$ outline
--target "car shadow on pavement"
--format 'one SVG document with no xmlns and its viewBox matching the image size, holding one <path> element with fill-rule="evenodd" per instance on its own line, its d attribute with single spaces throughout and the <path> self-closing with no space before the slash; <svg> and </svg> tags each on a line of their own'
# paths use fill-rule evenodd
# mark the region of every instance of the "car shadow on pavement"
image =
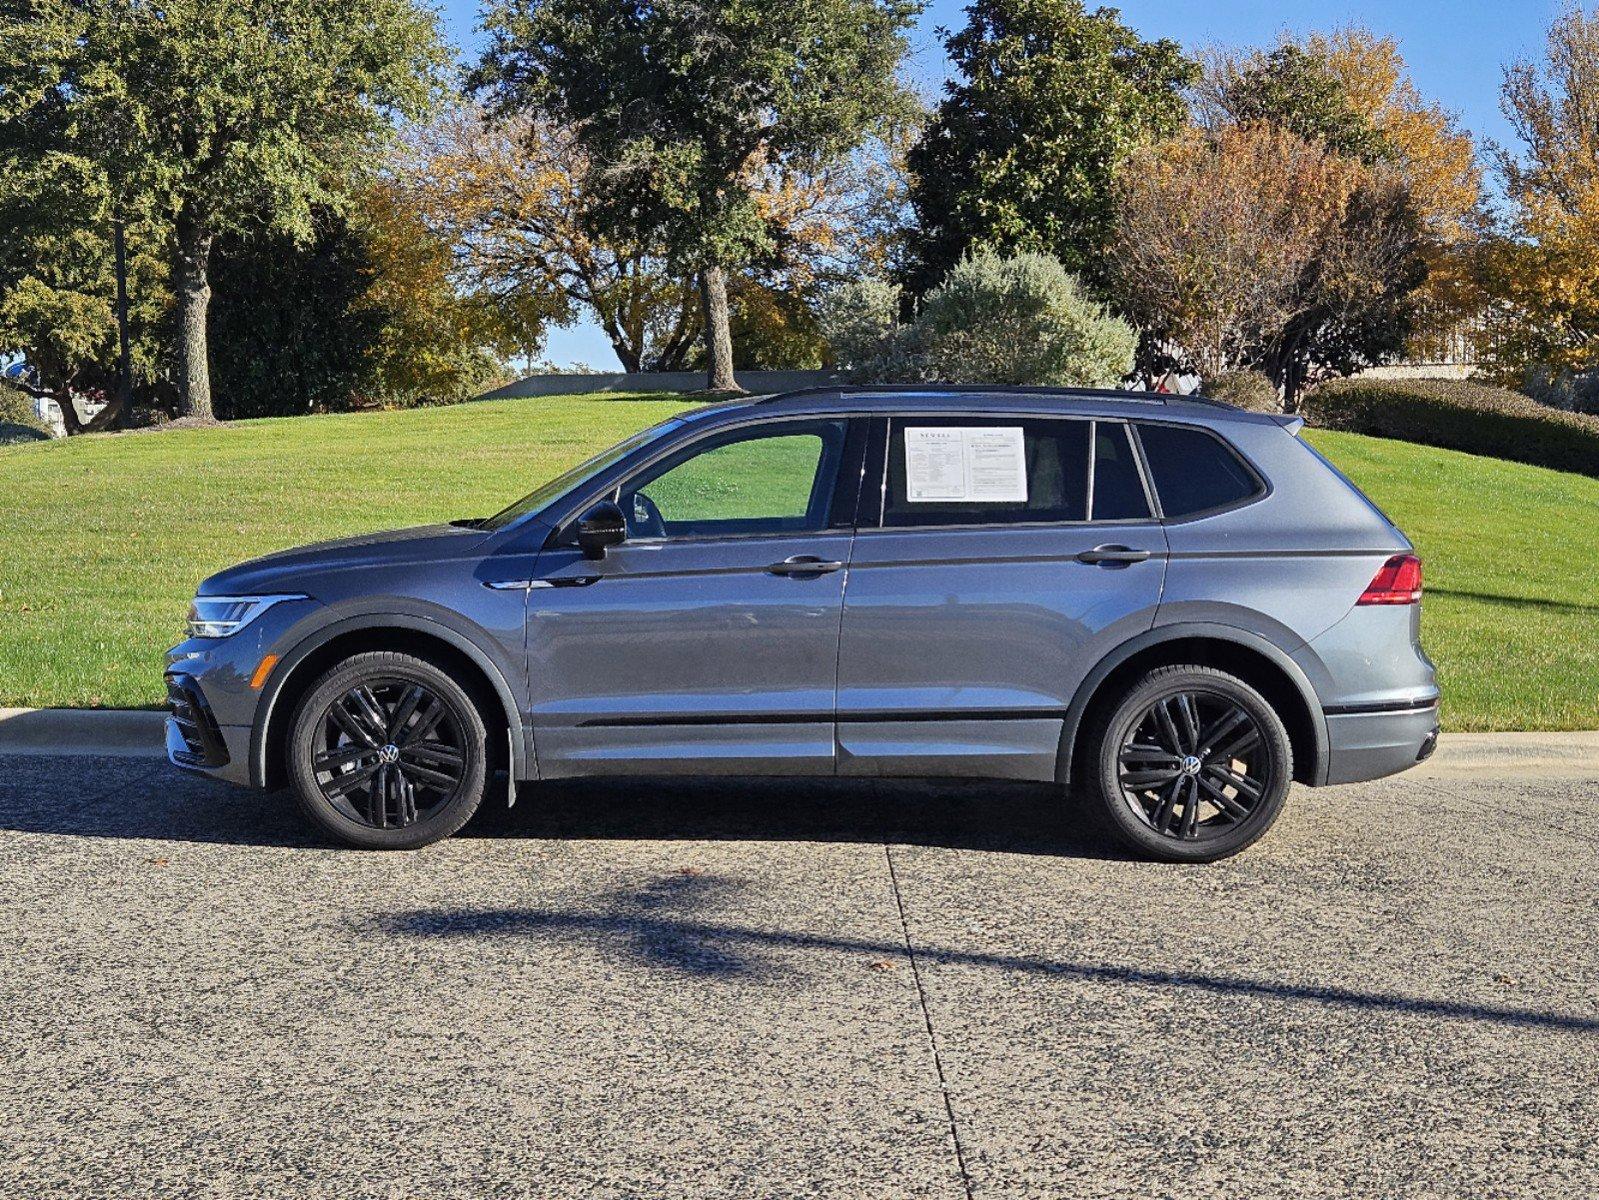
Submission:
<svg viewBox="0 0 1599 1200">
<path fill-rule="evenodd" d="M 723 840 L 897 843 L 1073 857 L 1122 859 L 1129 856 L 1098 826 L 1079 799 L 1047 785 L 953 781 L 663 777 L 551 782 L 522 786 L 515 808 L 505 809 L 501 779 L 479 813 L 458 837 L 512 839 Z M 0 830 L 60 835 L 325 849 L 331 844 L 309 827 L 287 792 L 265 794 L 198 777 L 151 760 L 36 757 L 0 757 Z"/>
<path fill-rule="evenodd" d="M 1101 826 L 1082 799 L 1051 785 L 987 781 L 655 777 L 551 782 L 522 786 L 514 809 L 488 805 L 460 835 L 504 838 L 891 842 L 909 845 L 1118 860 L 1131 857 Z"/>
<path fill-rule="evenodd" d="M 705 908 L 737 910 L 738 881 L 711 875 L 681 875 L 650 883 L 639 890 L 603 895 L 592 911 L 553 908 L 453 908 L 408 910 L 361 919 L 357 924 L 364 935 L 433 940 L 528 938 L 588 945 L 604 954 L 653 969 L 701 977 L 776 978 L 789 973 L 783 952 L 802 951 L 859 956 L 879 966 L 907 955 L 906 941 L 754 927 L 711 920 L 695 915 Z M 1180 989 L 1214 996 L 1254 997 L 1321 1006 L 1599 1035 L 1599 1018 L 1544 1010 L 1386 993 L 1349 987 L 1264 980 L 1218 973 L 1054 959 L 1022 954 L 918 945 L 913 953 L 917 963 L 982 968 L 1060 979 L 1156 990 Z"/>
</svg>

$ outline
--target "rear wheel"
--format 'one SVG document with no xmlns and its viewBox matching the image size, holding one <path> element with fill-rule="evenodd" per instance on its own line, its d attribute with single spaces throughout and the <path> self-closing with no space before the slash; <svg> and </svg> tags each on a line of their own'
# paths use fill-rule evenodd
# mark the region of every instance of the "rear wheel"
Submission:
<svg viewBox="0 0 1599 1200">
<path fill-rule="evenodd" d="M 487 773 L 487 734 L 482 716 L 469 694 L 436 664 L 396 652 L 371 652 L 352 656 L 323 675 L 301 701 L 293 722 L 288 749 L 289 772 L 300 807 L 316 825 L 350 846 L 372 849 L 411 849 L 448 837 L 464 825 L 482 801 Z"/>
<path fill-rule="evenodd" d="M 1152 670 L 1121 696 L 1100 720 L 1089 781 L 1116 833 L 1147 856 L 1172 861 L 1207 862 L 1238 853 L 1265 834 L 1280 813 L 1293 777 L 1292 750 L 1284 723 L 1261 694 L 1242 680 L 1211 667 L 1173 666 Z"/>
</svg>

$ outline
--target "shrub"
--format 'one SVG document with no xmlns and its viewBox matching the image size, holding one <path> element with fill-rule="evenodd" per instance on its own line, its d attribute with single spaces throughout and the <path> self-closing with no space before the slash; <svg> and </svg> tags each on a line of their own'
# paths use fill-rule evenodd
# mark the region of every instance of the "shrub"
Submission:
<svg viewBox="0 0 1599 1200">
<path fill-rule="evenodd" d="M 837 361 L 854 379 L 884 382 L 953 382 L 1022 385 L 1113 385 L 1130 369 L 1137 337 L 1134 330 L 1085 296 L 1077 280 L 1054 259 L 1042 254 L 1021 254 L 1009 259 L 982 251 L 960 262 L 926 300 L 911 324 L 899 324 L 900 293 L 891 284 L 862 279 L 839 288 L 823 302 L 820 321 Z"/>
<path fill-rule="evenodd" d="M 933 375 L 946 381 L 1022 385 L 1112 385 L 1130 370 L 1138 336 L 1132 328 L 1086 296 L 1077 280 L 1054 257 L 1028 252 L 1005 259 L 990 252 L 978 252 L 961 261 L 926 299 L 913 327 Z"/>
<path fill-rule="evenodd" d="M 822 333 L 829 345 L 834 362 L 848 371 L 870 370 L 879 362 L 889 342 L 899 331 L 898 314 L 900 296 L 897 288 L 879 279 L 861 278 L 844 284 L 825 295 L 821 302 L 818 320 Z"/>
<path fill-rule="evenodd" d="M 33 399 L 12 387 L 0 384 L 0 444 L 44 439 L 54 435 L 48 424 L 37 416 Z"/>
<path fill-rule="evenodd" d="M 1276 413 L 1283 411 L 1283 404 L 1275 386 L 1263 373 L 1247 370 L 1222 372 L 1200 389 L 1204 396 L 1253 412 Z"/>
<path fill-rule="evenodd" d="M 1324 385 L 1309 396 L 1304 407 L 1308 418 L 1322 427 L 1390 438 L 1532 464 L 1599 477 L 1599 417 L 1550 408 L 1509 389 L 1466 381 L 1430 380 L 1390 381 L 1346 379 Z"/>
</svg>

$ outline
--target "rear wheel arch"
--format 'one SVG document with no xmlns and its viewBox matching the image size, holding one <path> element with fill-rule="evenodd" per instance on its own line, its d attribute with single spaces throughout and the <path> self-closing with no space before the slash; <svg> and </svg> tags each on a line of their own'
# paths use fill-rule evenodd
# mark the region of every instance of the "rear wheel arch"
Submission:
<svg viewBox="0 0 1599 1200">
<path fill-rule="evenodd" d="M 1278 712 L 1289 732 L 1297 782 L 1314 785 L 1325 779 L 1328 749 L 1325 721 L 1314 687 L 1289 655 L 1273 643 L 1246 630 L 1226 626 L 1192 625 L 1158 627 L 1122 644 L 1105 657 L 1079 687 L 1066 713 L 1057 765 L 1057 779 L 1069 783 L 1089 754 L 1084 741 L 1093 723 L 1093 716 L 1151 670 L 1164 666 L 1190 665 L 1214 667 L 1237 677 L 1258 690 Z"/>
<path fill-rule="evenodd" d="M 511 731 L 508 767 L 515 779 L 526 778 L 529 772 L 517 700 L 499 668 L 472 641 L 439 623 L 401 614 L 376 618 L 357 618 L 337 623 L 317 632 L 288 654 L 259 700 L 251 740 L 251 781 L 258 786 L 277 788 L 287 783 L 285 750 L 298 702 L 333 665 L 354 655 L 377 650 L 395 651 L 426 659 L 450 673 L 474 697 L 491 733 L 491 746 L 497 750 L 506 744 L 505 730 Z"/>
</svg>

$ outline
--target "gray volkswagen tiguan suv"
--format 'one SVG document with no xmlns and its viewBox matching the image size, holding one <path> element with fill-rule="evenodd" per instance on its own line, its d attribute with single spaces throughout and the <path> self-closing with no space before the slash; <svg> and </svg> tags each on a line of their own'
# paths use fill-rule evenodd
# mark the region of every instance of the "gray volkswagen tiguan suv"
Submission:
<svg viewBox="0 0 1599 1200">
<path fill-rule="evenodd" d="M 1438 687 L 1418 639 L 1420 562 L 1393 523 L 1297 435 L 1301 422 L 1202 401 L 1137 393 L 955 387 L 826 389 L 700 407 L 643 432 L 550 481 L 496 516 L 332 542 L 245 562 L 204 581 L 190 611 L 187 639 L 168 654 L 168 753 L 174 764 L 259 788 L 290 786 L 310 820 L 358 848 L 415 848 L 458 831 L 492 790 L 514 799 L 517 782 L 592 775 L 684 773 L 971 777 L 1042 781 L 1084 789 L 1137 851 L 1171 860 L 1204 861 L 1239 852 L 1271 827 L 1294 780 L 1310 786 L 1376 779 L 1425 759 L 1437 739 Z"/>
</svg>

